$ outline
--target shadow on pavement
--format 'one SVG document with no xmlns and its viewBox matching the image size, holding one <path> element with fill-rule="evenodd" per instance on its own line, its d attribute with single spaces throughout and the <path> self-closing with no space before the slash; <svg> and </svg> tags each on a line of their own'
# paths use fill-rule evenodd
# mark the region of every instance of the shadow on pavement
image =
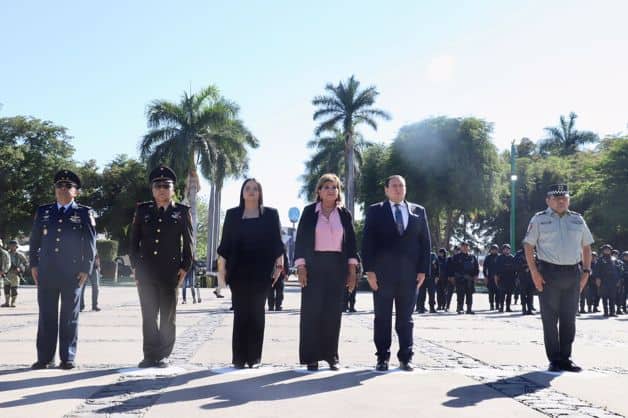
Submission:
<svg viewBox="0 0 628 418">
<path fill-rule="evenodd" d="M 170 390 L 159 398 L 158 404 L 174 403 L 188 401 L 207 400 L 212 402 L 203 405 L 202 408 L 208 410 L 228 408 L 258 401 L 270 401 L 296 398 L 345 389 L 361 385 L 365 381 L 377 376 L 376 372 L 361 370 L 350 372 L 340 373 L 321 378 L 311 379 L 307 377 L 311 374 L 306 374 L 295 371 L 283 371 L 197 387 Z M 210 371 L 194 372 L 195 376 L 179 375 L 173 383 L 179 386 L 197 378 L 209 377 L 215 374 Z M 137 402 L 135 398 L 125 400 L 125 405 L 104 408 L 96 411 L 100 413 L 111 413 L 121 410 L 130 411 Z M 291 379 L 295 380 L 284 384 L 280 383 Z"/>
<path fill-rule="evenodd" d="M 520 375 L 472 385 L 460 387 L 450 390 L 447 394 L 447 396 L 456 398 L 444 402 L 443 405 L 452 408 L 462 408 L 476 405 L 484 401 L 499 398 L 511 398 L 525 394 L 530 394 L 549 387 L 552 380 L 561 375 L 561 373 L 540 372 L 531 372 Z M 489 388 L 493 390 L 486 390 Z"/>
<path fill-rule="evenodd" d="M 36 376 L 40 373 L 54 373 L 53 370 L 34 371 L 29 368 L 16 369 L 0 372 L 0 376 L 17 372 L 28 373 L 28 378 L 20 380 L 2 382 L 0 386 L 0 392 L 22 389 L 41 387 L 52 385 L 62 384 L 72 382 L 109 375 L 117 373 L 117 369 L 113 369 L 71 372 L 61 372 L 53 376 Z M 0 407 L 4 406 L 2 403 Z"/>
</svg>

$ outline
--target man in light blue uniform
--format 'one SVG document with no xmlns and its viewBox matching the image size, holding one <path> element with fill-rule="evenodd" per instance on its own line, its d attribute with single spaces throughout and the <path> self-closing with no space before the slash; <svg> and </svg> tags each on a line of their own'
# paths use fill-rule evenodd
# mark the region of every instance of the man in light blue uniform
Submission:
<svg viewBox="0 0 628 418">
<path fill-rule="evenodd" d="M 581 215 L 569 210 L 569 190 L 567 184 L 556 184 L 549 187 L 546 199 L 547 209 L 538 213 L 531 219 L 526 236 L 523 240 L 527 263 L 535 286 L 539 293 L 546 354 L 550 362 L 549 371 L 565 371 L 578 372 L 582 369 L 571 361 L 572 346 L 576 333 L 575 321 L 580 293 L 586 285 L 591 273 L 591 246 L 593 238 L 587 225 Z M 537 252 L 538 266 L 534 256 L 534 248 Z"/>
<path fill-rule="evenodd" d="M 55 175 L 54 180 L 56 202 L 38 207 L 30 237 L 30 262 L 33 277 L 37 286 L 37 295 L 39 310 L 39 316 L 37 338 L 37 360 L 32 366 L 33 370 L 54 367 L 57 338 L 59 343 L 60 368 L 65 369 L 74 369 L 78 335 L 78 323 L 81 288 L 93 268 L 96 246 L 95 220 L 90 208 L 76 203 L 74 199 L 78 194 L 81 184 L 79 177 L 69 170 L 61 170 Z"/>
</svg>

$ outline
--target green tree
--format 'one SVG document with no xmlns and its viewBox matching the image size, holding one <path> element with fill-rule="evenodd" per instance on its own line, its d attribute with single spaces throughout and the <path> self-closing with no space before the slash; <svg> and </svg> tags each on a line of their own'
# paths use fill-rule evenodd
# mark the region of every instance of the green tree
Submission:
<svg viewBox="0 0 628 418">
<path fill-rule="evenodd" d="M 552 154 L 564 156 L 575 154 L 580 146 L 589 143 L 594 143 L 599 141 L 598 135 L 589 131 L 579 131 L 575 129 L 575 122 L 577 116 L 574 112 L 570 112 L 568 119 L 561 115 L 559 127 L 546 127 L 545 130 L 549 137 L 542 140 L 540 146 L 540 150 L 544 155 Z"/>
<path fill-rule="evenodd" d="M 344 137 L 345 181 L 346 206 L 350 212 L 354 214 L 355 188 L 355 152 L 356 128 L 360 125 L 365 124 L 376 130 L 377 126 L 377 119 L 390 119 L 389 113 L 373 107 L 379 93 L 374 86 L 370 86 L 360 91 L 360 82 L 352 76 L 345 82 L 339 82 L 336 86 L 330 83 L 325 86 L 326 95 L 316 96 L 311 103 L 318 108 L 314 113 L 313 119 L 320 122 L 314 131 L 317 136 L 324 132 L 339 129 Z"/>
<path fill-rule="evenodd" d="M 499 191 L 502 187 L 499 159 L 495 145 L 490 140 L 492 125 L 484 120 L 472 117 L 462 118 L 436 117 L 402 127 L 392 145 L 389 174 L 402 174 L 408 182 L 408 199 L 416 201 L 427 208 L 434 246 L 448 246 L 456 228 L 460 224 L 461 238 L 468 238 L 468 225 L 473 222 L 481 215 L 495 211 L 499 204 Z"/>
<path fill-rule="evenodd" d="M 143 201 L 151 200 L 152 196 L 147 176 L 147 169 L 144 163 L 124 155 L 118 155 L 109 163 L 105 166 L 102 172 L 100 191 L 93 205 L 98 215 L 97 224 L 98 231 L 105 233 L 107 237 L 119 242 L 118 250 L 122 254 L 126 254 L 129 248 L 129 241 L 130 227 L 137 204 Z"/>
<path fill-rule="evenodd" d="M 67 129 L 50 121 L 44 121 L 33 117 L 18 116 L 14 117 L 0 118 L 0 214 L 0 237 L 7 238 L 28 235 L 36 207 L 54 200 L 53 177 L 60 168 L 75 167 L 71 159 L 74 149 L 70 143 L 71 138 L 67 133 Z"/>
</svg>

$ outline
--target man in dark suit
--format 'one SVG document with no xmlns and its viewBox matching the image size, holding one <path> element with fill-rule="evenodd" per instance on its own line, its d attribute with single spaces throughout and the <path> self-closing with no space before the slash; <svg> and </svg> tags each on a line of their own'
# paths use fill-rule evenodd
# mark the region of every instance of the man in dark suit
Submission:
<svg viewBox="0 0 628 418">
<path fill-rule="evenodd" d="M 406 191 L 405 179 L 397 174 L 386 179 L 385 188 L 387 200 L 370 206 L 367 211 L 363 235 L 362 254 L 363 264 L 369 284 L 374 293 L 374 340 L 377 350 L 377 360 L 376 371 L 388 371 L 392 329 L 392 307 L 394 301 L 396 314 L 395 328 L 399 339 L 399 350 L 397 354 L 401 370 L 412 371 L 413 323 L 412 315 L 417 297 L 417 292 L 430 271 L 430 255 L 431 241 L 425 208 L 421 206 L 405 201 Z"/>
<path fill-rule="evenodd" d="M 58 337 L 59 345 L 60 369 L 73 369 L 77 349 L 79 306 L 81 288 L 92 270 L 96 251 L 96 240 L 95 221 L 91 209 L 75 202 L 81 183 L 79 177 L 69 170 L 61 170 L 55 175 L 54 180 L 56 202 L 38 207 L 30 237 L 30 263 L 33 278 L 37 287 L 37 297 L 39 309 L 37 340 L 37 361 L 32 365 L 32 369 L 43 369 L 53 367 Z"/>
<path fill-rule="evenodd" d="M 138 204 L 132 224 L 130 255 L 139 295 L 143 324 L 143 345 L 144 359 L 139 363 L 139 367 L 167 367 L 164 359 L 170 355 L 174 346 L 176 334 L 176 319 L 177 287 L 181 286 L 187 272 L 191 267 L 193 259 L 192 228 L 190 207 L 173 202 L 176 175 L 170 168 L 160 165 L 149 174 L 154 200 Z M 156 320 L 159 315 L 159 326 Z"/>
</svg>

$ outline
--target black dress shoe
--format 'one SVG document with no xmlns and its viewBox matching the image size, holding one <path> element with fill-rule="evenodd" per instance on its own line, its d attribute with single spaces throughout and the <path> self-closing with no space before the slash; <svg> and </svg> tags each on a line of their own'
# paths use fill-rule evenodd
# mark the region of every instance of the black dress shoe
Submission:
<svg viewBox="0 0 628 418">
<path fill-rule="evenodd" d="M 399 369 L 405 371 L 412 371 L 414 370 L 414 366 L 410 362 L 406 362 L 400 361 Z"/>
<path fill-rule="evenodd" d="M 330 370 L 334 371 L 338 371 L 339 369 L 339 363 L 336 361 L 328 361 L 329 367 Z"/>
<path fill-rule="evenodd" d="M 570 360 L 561 362 L 560 366 L 562 370 L 569 372 L 581 372 L 582 368 L 571 361 Z"/>
<path fill-rule="evenodd" d="M 563 370 L 560 365 L 559 362 L 550 362 L 548 369 L 549 372 L 560 372 Z"/>
<path fill-rule="evenodd" d="M 236 369 L 244 369 L 245 367 L 245 363 L 243 362 L 237 362 L 233 364 L 233 367 Z"/>
<path fill-rule="evenodd" d="M 475 313 L 475 312 L 471 310 L 467 310 L 466 313 L 467 314 L 474 315 Z"/>
<path fill-rule="evenodd" d="M 96 311 L 97 312 L 101 311 L 101 308 L 100 308 L 96 306 L 97 307 L 93 307 L 92 310 L 92 311 Z"/>
<path fill-rule="evenodd" d="M 60 369 L 66 370 L 70 370 L 74 368 L 75 368 L 75 366 L 74 362 L 70 361 L 62 361 L 59 366 Z"/>
<path fill-rule="evenodd" d="M 144 358 L 138 365 L 139 368 L 145 368 L 154 367 L 155 365 L 155 361 L 153 360 Z"/>
<path fill-rule="evenodd" d="M 436 309 L 435 310 L 432 306 L 429 311 L 431 313 L 435 313 L 437 312 Z"/>
<path fill-rule="evenodd" d="M 277 308 L 276 306 L 276 311 L 281 311 L 284 309 L 280 306 L 278 306 Z"/>
<path fill-rule="evenodd" d="M 34 363 L 31 365 L 31 369 L 36 370 L 46 369 L 55 367 L 55 362 L 56 361 L 52 360 L 50 362 L 46 363 L 47 362 L 38 361 Z"/>
<path fill-rule="evenodd" d="M 314 362 L 316 363 L 311 363 L 307 364 L 307 370 L 310 371 L 317 371 L 319 367 L 318 362 Z"/>
<path fill-rule="evenodd" d="M 389 367 L 388 362 L 387 360 L 378 360 L 378 361 L 375 368 L 376 371 L 380 371 L 380 372 L 384 371 L 388 371 Z"/>
</svg>

